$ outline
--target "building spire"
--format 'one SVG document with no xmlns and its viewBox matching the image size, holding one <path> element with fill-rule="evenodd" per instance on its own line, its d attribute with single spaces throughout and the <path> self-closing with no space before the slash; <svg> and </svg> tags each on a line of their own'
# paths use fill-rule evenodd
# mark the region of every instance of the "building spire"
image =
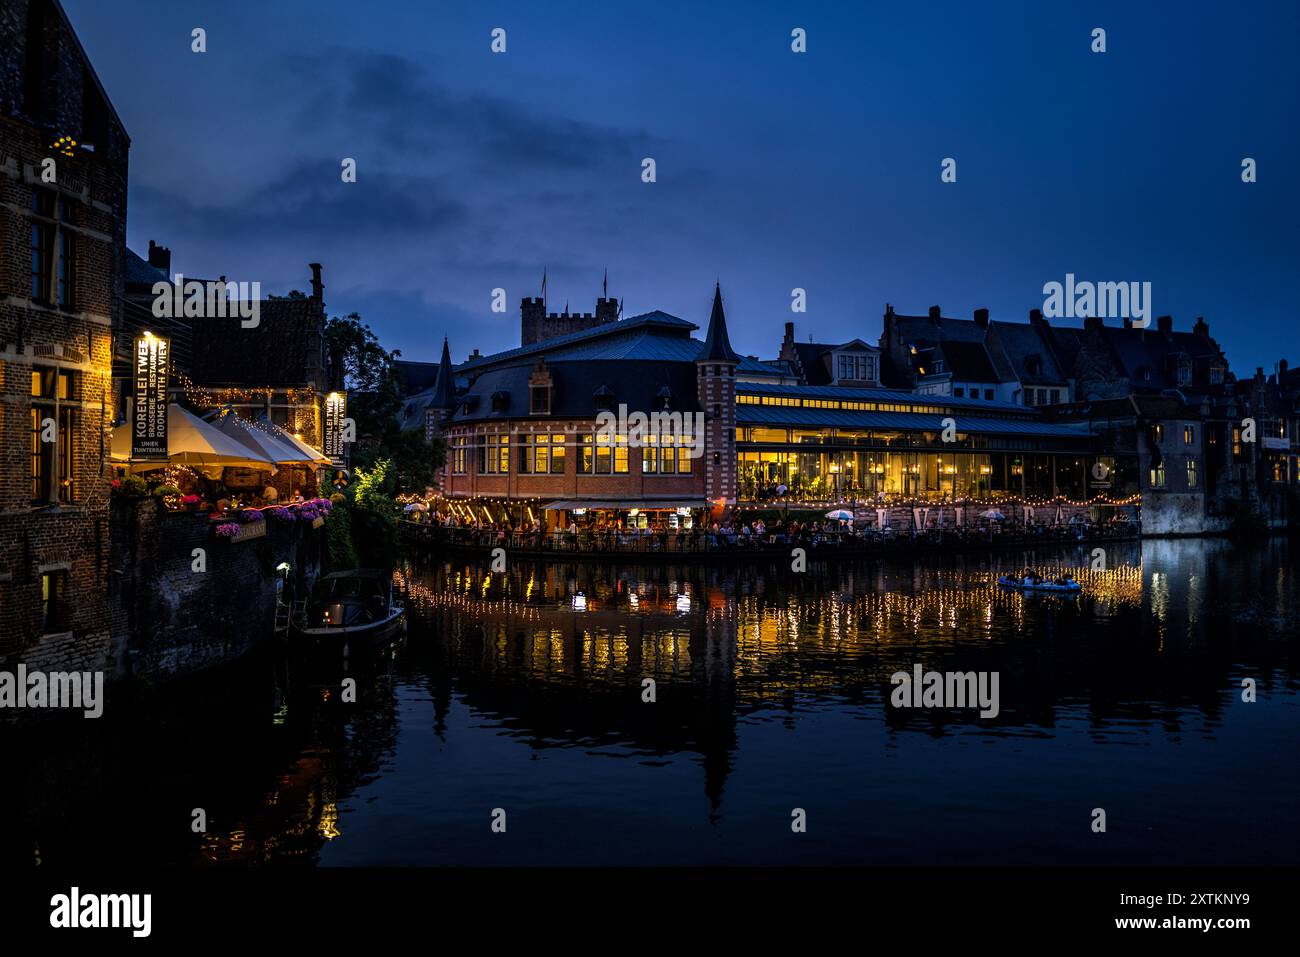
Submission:
<svg viewBox="0 0 1300 957">
<path fill-rule="evenodd" d="M 706 340 L 697 361 L 722 362 L 739 362 L 740 357 L 730 346 L 720 290 L 720 283 L 716 283 L 715 292 Z"/>
<path fill-rule="evenodd" d="M 434 407 L 445 410 L 452 410 L 455 406 L 455 394 L 454 375 L 450 358 L 448 341 L 445 336 L 442 353 L 434 386 Z"/>
</svg>

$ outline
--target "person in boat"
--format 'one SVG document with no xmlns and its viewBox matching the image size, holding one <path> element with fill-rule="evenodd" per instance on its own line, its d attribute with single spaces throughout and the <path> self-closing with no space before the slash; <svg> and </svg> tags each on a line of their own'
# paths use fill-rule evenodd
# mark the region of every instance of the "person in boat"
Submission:
<svg viewBox="0 0 1300 957">
<path fill-rule="evenodd" d="M 1031 570 L 1026 570 L 1022 578 L 1022 583 L 1026 585 L 1036 586 L 1042 582 L 1042 579 L 1035 570 L 1029 569 Z"/>
</svg>

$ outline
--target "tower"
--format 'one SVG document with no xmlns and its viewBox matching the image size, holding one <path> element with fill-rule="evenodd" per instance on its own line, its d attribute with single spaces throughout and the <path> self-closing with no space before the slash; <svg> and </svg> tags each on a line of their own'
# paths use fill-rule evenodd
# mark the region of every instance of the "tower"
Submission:
<svg viewBox="0 0 1300 957">
<path fill-rule="evenodd" d="M 706 339 L 697 359 L 697 394 L 705 419 L 704 467 L 705 479 L 705 495 L 716 512 L 735 505 L 737 492 L 737 468 L 735 438 L 735 374 L 740 358 L 730 345 L 719 285 L 715 292 Z"/>
</svg>

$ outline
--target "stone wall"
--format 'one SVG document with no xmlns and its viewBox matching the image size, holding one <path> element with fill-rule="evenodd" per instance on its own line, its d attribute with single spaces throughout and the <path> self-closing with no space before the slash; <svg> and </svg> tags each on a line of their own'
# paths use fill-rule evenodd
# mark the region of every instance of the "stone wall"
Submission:
<svg viewBox="0 0 1300 957">
<path fill-rule="evenodd" d="M 216 537 L 213 524 L 204 513 L 164 512 L 153 499 L 114 499 L 111 514 L 112 566 L 116 574 L 109 598 L 125 628 L 124 654 L 113 677 L 159 680 L 195 672 L 239 658 L 272 636 L 276 603 L 276 566 L 288 562 L 297 592 L 302 596 L 319 575 L 324 548 L 324 531 L 299 522 L 285 524 L 267 520 L 265 536 L 242 542 Z M 202 549 L 206 571 L 195 571 L 195 549 Z"/>
</svg>

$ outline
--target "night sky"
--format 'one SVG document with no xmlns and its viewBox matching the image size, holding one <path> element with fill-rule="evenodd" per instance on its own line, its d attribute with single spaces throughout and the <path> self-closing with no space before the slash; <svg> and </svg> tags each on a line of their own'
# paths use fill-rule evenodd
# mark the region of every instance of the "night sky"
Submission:
<svg viewBox="0 0 1300 957">
<path fill-rule="evenodd" d="M 1151 281 L 1155 315 L 1172 314 L 1179 329 L 1203 314 L 1239 376 L 1300 354 L 1291 341 L 1300 313 L 1300 186 L 1297 181 L 1300 3 L 769 4 L 765 3 L 471 3 L 310 0 L 204 3 L 62 0 L 132 139 L 128 244 L 143 255 L 151 238 L 172 248 L 174 272 L 263 283 L 263 293 L 308 288 L 308 261 L 322 261 L 330 313 L 358 312 L 406 358 L 436 360 L 444 333 L 458 362 L 475 346 L 487 353 L 518 345 L 518 299 L 537 294 L 545 267 L 552 310 L 593 311 L 604 271 L 627 316 L 658 308 L 705 325 L 715 279 L 721 279 L 735 348 L 767 359 L 777 354 L 784 322 L 794 318 L 800 339 L 877 341 L 885 302 L 912 314 L 938 303 L 949 316 L 988 306 L 994 318 L 1023 320 L 1050 280 Z M 808 313 L 790 313 L 791 288 L 807 289 Z M 192 28 L 206 28 L 208 53 L 190 52 Z M 1242 184 L 1242 158 L 1258 160 L 1258 183 Z M 792 28 L 807 29 L 808 53 L 790 51 Z M 358 183 L 340 181 L 342 158 L 357 159 Z M 507 289 L 508 312 L 490 312 L 492 288 Z M 492 28 L 507 30 L 507 53 L 489 51 Z M 957 183 L 939 181 L 943 158 L 957 159 Z M 641 183 L 641 159 L 656 159 L 658 182 Z M 1091 30 L 1107 29 L 1107 53 L 1091 53 Z"/>
</svg>

